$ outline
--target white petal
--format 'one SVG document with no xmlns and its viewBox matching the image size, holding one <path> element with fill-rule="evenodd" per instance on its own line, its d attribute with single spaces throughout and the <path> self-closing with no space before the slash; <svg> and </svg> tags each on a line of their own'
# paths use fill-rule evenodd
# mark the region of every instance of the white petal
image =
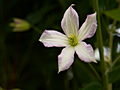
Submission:
<svg viewBox="0 0 120 90">
<path fill-rule="evenodd" d="M 111 56 L 110 55 L 110 48 L 106 47 L 103 47 L 104 52 L 104 56 L 107 57 Z"/>
<path fill-rule="evenodd" d="M 110 57 L 110 48 L 107 47 L 103 47 L 104 53 L 104 60 L 107 62 L 109 62 L 110 58 L 109 55 Z M 100 54 L 98 49 L 99 48 L 95 49 L 95 59 L 99 61 L 100 61 Z"/>
<path fill-rule="evenodd" d="M 117 53 L 120 53 L 120 43 L 118 43 L 117 48 Z"/>
<path fill-rule="evenodd" d="M 115 36 L 116 34 L 119 38 L 120 36 L 120 28 L 119 28 L 114 31 L 116 31 Z"/>
<path fill-rule="evenodd" d="M 95 51 L 95 59 L 99 61 L 100 61 L 100 56 L 98 48 L 96 48 Z"/>
<path fill-rule="evenodd" d="M 93 50 L 92 46 L 89 44 L 88 45 L 84 42 L 80 42 L 80 44 L 78 44 L 75 48 L 75 50 L 78 56 L 82 61 L 87 62 L 96 62 Z"/>
<path fill-rule="evenodd" d="M 117 29 L 116 30 L 116 31 L 119 35 L 120 33 L 120 28 L 119 28 Z"/>
<path fill-rule="evenodd" d="M 53 46 L 58 47 L 63 47 L 68 45 L 68 41 L 66 36 L 63 34 L 59 32 L 51 30 L 45 30 L 41 36 L 39 40 L 40 41 L 45 45 L 43 46 L 50 47 L 55 47 Z"/>
<path fill-rule="evenodd" d="M 63 71 L 69 68 L 72 64 L 74 60 L 74 54 L 75 52 L 73 47 L 67 47 L 63 49 L 61 53 L 58 57 L 58 69 L 59 67 L 58 73 L 61 71 Z"/>
<path fill-rule="evenodd" d="M 79 23 L 79 18 L 77 12 L 72 8 L 73 4 L 66 10 L 66 12 L 64 14 L 63 18 L 61 22 L 61 26 L 66 35 L 68 36 L 72 34 L 76 35 L 78 33 Z"/>
<path fill-rule="evenodd" d="M 79 40 L 83 40 L 87 38 L 89 38 L 93 36 L 95 32 L 97 27 L 96 14 L 95 12 L 94 14 L 88 15 L 85 21 L 81 27 L 79 31 Z"/>
</svg>

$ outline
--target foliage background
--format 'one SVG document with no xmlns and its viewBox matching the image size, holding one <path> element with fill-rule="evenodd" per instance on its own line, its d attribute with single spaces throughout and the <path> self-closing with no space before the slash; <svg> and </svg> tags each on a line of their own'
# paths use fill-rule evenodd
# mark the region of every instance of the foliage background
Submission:
<svg viewBox="0 0 120 90">
<path fill-rule="evenodd" d="M 95 4 L 94 0 L 0 0 L 0 86 L 9 90 L 10 89 L 15 88 L 19 88 L 22 90 L 101 90 L 102 85 L 101 83 L 102 81 L 98 79 L 93 71 L 90 67 L 89 64 L 83 62 L 78 59 L 77 54 L 75 57 L 75 61 L 71 68 L 68 70 L 64 71 L 59 74 L 57 72 L 58 68 L 57 67 L 57 57 L 60 53 L 62 49 L 63 48 L 45 48 L 42 43 L 41 44 L 38 40 L 40 36 L 45 29 L 54 29 L 63 32 L 60 25 L 61 21 L 62 18 L 65 11 L 70 5 L 74 3 L 75 5 L 74 9 L 75 8 L 79 15 L 80 22 L 80 26 L 81 26 L 85 19 L 87 15 L 95 12 Z M 104 13 L 108 10 L 119 8 L 119 0 L 99 0 L 100 9 L 101 15 L 102 30 L 104 42 L 104 46 L 108 46 L 109 38 L 109 34 L 107 31 L 109 23 L 110 25 L 114 19 L 113 17 L 111 20 L 110 16 L 114 13 L 110 13 L 107 17 Z M 12 32 L 13 28 L 12 29 L 9 25 L 11 21 L 12 22 L 14 17 L 16 17 L 27 20 L 29 23 L 37 27 L 38 28 L 32 28 L 28 31 L 22 32 Z M 117 64 L 110 73 L 110 82 L 113 82 L 113 90 L 120 90 L 120 62 L 117 63 Z M 116 53 L 117 45 L 120 41 L 120 39 L 116 36 L 114 37 L 113 52 L 113 59 L 119 55 L 120 53 Z M 86 42 L 91 43 L 94 48 L 94 50 L 97 46 L 96 37 L 96 35 L 90 39 L 87 39 Z M 100 75 L 101 77 L 99 61 L 97 64 L 91 63 L 95 68 Z M 119 20 L 117 19 L 118 20 L 116 28 L 120 26 Z M 120 18 L 120 13 L 116 18 Z"/>
</svg>

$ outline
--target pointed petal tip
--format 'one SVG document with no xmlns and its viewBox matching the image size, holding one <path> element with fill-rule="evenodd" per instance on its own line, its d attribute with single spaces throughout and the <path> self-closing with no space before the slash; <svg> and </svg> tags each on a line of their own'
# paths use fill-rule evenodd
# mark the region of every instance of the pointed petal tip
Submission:
<svg viewBox="0 0 120 90">
<path fill-rule="evenodd" d="M 98 63 L 96 62 L 98 61 L 94 60 L 91 62 Z"/>
<path fill-rule="evenodd" d="M 93 15 L 96 15 L 98 13 L 94 12 Z"/>
<path fill-rule="evenodd" d="M 62 70 L 58 69 L 58 73 L 57 71 L 58 75 Z"/>
<path fill-rule="evenodd" d="M 41 38 L 40 37 L 38 41 L 42 42 Z"/>
<path fill-rule="evenodd" d="M 68 36 L 72 34 L 75 34 L 76 36 L 77 31 L 79 28 L 79 17 L 77 13 L 73 7 L 71 7 L 75 5 L 76 4 L 71 4 L 65 12 L 64 14 L 61 22 L 61 26 L 65 34 Z"/>
<path fill-rule="evenodd" d="M 38 41 L 42 42 L 43 41 L 42 38 L 42 34 L 38 40 Z"/>
<path fill-rule="evenodd" d="M 68 9 L 69 9 L 72 14 L 74 9 L 73 6 L 75 6 L 75 4 L 71 4 Z"/>
<path fill-rule="evenodd" d="M 92 18 L 95 17 L 96 19 L 96 11 L 95 13 L 87 15 L 88 18 Z"/>
<path fill-rule="evenodd" d="M 56 72 L 59 74 L 60 72 L 61 71 Z"/>
<path fill-rule="evenodd" d="M 70 7 L 75 6 L 75 4 L 71 4 Z"/>
</svg>

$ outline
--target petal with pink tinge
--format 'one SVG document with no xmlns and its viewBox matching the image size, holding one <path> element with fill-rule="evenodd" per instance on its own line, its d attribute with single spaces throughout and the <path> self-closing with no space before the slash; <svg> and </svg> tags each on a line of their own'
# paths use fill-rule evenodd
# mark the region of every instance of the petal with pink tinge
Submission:
<svg viewBox="0 0 120 90">
<path fill-rule="evenodd" d="M 72 8 L 73 4 L 66 10 L 66 12 L 64 14 L 63 18 L 61 22 L 61 26 L 66 35 L 68 36 L 72 34 L 77 35 L 78 34 L 79 22 L 79 18 L 77 12 Z"/>
<path fill-rule="evenodd" d="M 41 36 L 39 40 L 40 41 L 45 45 L 43 46 L 50 47 L 64 47 L 68 45 L 68 41 L 66 36 L 63 34 L 59 32 L 52 30 L 45 30 Z"/>
<path fill-rule="evenodd" d="M 63 49 L 61 53 L 58 57 L 58 69 L 59 67 L 58 73 L 67 69 L 71 66 L 74 60 L 74 54 L 75 52 L 73 47 L 67 47 Z"/>
<path fill-rule="evenodd" d="M 79 37 L 78 37 L 80 41 L 85 39 L 88 38 L 92 37 L 95 33 L 96 32 L 97 24 L 96 17 L 96 13 L 90 15 L 88 15 L 85 21 L 81 27 L 79 31 Z"/>
<path fill-rule="evenodd" d="M 82 61 L 87 62 L 96 62 L 93 50 L 92 46 L 89 44 L 84 43 L 86 42 L 80 42 L 80 44 L 78 44 L 75 48 L 75 50 L 78 56 Z"/>
</svg>

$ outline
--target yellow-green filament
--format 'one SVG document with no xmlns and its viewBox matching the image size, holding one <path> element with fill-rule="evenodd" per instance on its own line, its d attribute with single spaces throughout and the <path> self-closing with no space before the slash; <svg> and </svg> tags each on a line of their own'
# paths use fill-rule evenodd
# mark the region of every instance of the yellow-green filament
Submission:
<svg viewBox="0 0 120 90">
<path fill-rule="evenodd" d="M 68 37 L 68 41 L 71 46 L 76 46 L 78 44 L 78 40 L 76 36 L 75 35 L 71 35 Z"/>
</svg>

